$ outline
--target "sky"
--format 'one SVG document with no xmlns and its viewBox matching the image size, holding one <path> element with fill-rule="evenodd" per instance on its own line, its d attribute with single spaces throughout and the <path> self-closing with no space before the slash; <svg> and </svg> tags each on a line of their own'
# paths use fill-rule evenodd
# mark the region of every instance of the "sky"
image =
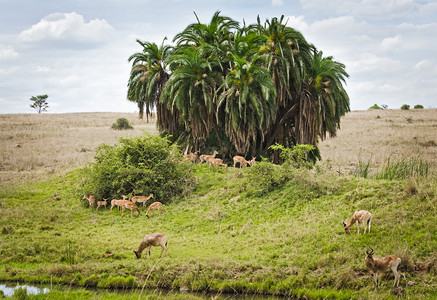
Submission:
<svg viewBox="0 0 437 300">
<path fill-rule="evenodd" d="M 32 96 L 48 94 L 49 113 L 96 112 L 138 112 L 137 106 L 126 98 L 129 74 L 131 66 L 128 61 L 129 56 L 142 50 L 136 40 L 161 43 L 166 36 L 169 42 L 188 25 L 196 22 L 195 12 L 202 23 L 209 23 L 214 12 L 219 12 L 241 23 L 254 24 L 259 16 L 262 21 L 283 15 L 288 20 L 287 25 L 301 32 L 307 41 L 315 45 L 324 55 L 344 64 L 349 75 L 345 87 L 349 94 L 351 110 L 364 110 L 375 104 L 387 105 L 389 109 L 398 109 L 404 104 L 413 105 L 420 104 L 427 108 L 437 108 L 437 0 L 239 0 L 37 0 L 0 0 L 0 114 L 37 112 L 30 107 Z"/>
</svg>

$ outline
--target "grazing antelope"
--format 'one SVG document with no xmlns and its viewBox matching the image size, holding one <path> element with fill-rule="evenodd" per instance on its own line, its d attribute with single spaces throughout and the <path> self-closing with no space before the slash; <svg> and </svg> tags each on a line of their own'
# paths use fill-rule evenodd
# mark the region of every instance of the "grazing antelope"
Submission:
<svg viewBox="0 0 437 300">
<path fill-rule="evenodd" d="M 234 165 L 233 165 L 235 169 L 236 166 L 238 162 L 241 169 L 241 167 L 252 166 L 255 162 L 255 157 L 252 158 L 252 160 L 248 161 L 243 157 L 241 156 L 235 156 L 233 157 Z"/>
<path fill-rule="evenodd" d="M 401 259 L 395 255 L 391 255 L 383 257 L 373 257 L 374 250 L 371 247 L 371 251 L 366 250 L 366 255 L 365 262 L 367 267 L 373 275 L 376 289 L 378 288 L 378 280 L 380 273 L 383 274 L 387 273 L 391 269 L 395 277 L 394 283 L 393 287 L 399 286 L 400 275 L 397 269 L 400 263 L 401 263 Z"/>
<path fill-rule="evenodd" d="M 226 168 L 228 167 L 227 164 L 224 164 L 222 159 L 218 158 L 214 158 L 209 160 L 209 168 L 211 169 L 212 166 L 216 166 L 217 172 L 219 167 L 220 166 L 224 166 Z"/>
<path fill-rule="evenodd" d="M 89 202 L 89 207 L 92 208 L 94 207 L 94 204 L 96 200 L 95 201 L 95 197 L 94 195 L 90 195 L 88 198 L 85 194 L 83 198 L 83 199 L 87 199 Z"/>
<path fill-rule="evenodd" d="M 135 196 L 130 199 L 131 201 L 135 203 L 137 202 L 141 202 L 143 203 L 143 207 L 145 207 L 146 202 L 151 198 L 154 198 L 154 196 L 152 192 L 148 197 L 142 196 Z"/>
<path fill-rule="evenodd" d="M 122 217 L 124 214 L 124 212 L 126 208 L 127 208 L 131 210 L 131 217 L 133 217 L 133 210 L 136 210 L 138 212 L 138 216 L 140 215 L 140 211 L 137 205 L 133 202 L 129 200 L 122 200 L 123 202 L 121 203 L 122 211 Z"/>
<path fill-rule="evenodd" d="M 212 155 L 200 155 L 199 160 L 200 158 L 200 162 L 199 165 L 202 165 L 203 162 L 209 162 L 209 160 L 215 158 L 215 156 L 219 153 L 215 150 L 214 150 Z"/>
<path fill-rule="evenodd" d="M 139 246 L 138 250 L 133 251 L 138 259 L 140 259 L 143 251 L 145 248 L 150 258 L 151 254 L 151 247 L 154 246 L 161 246 L 162 250 L 161 251 L 160 257 L 161 257 L 164 250 L 165 250 L 165 257 L 167 254 L 167 237 L 165 234 L 161 233 L 154 233 L 150 234 L 146 234 L 143 238 Z"/>
<path fill-rule="evenodd" d="M 115 199 L 111 200 L 111 207 L 110 211 L 112 212 L 113 207 L 116 206 L 117 206 L 119 210 L 120 210 L 120 209 L 122 205 L 123 201 L 125 201 L 127 197 L 123 195 L 122 194 L 123 199 L 122 200 L 120 199 Z"/>
<path fill-rule="evenodd" d="M 98 205 L 96 209 L 97 210 L 98 210 L 100 206 L 104 206 L 106 209 L 107 204 L 107 200 L 109 200 L 104 198 L 103 201 L 97 201 L 97 205 Z"/>
<path fill-rule="evenodd" d="M 187 154 L 185 155 L 184 156 L 185 159 L 191 161 L 193 163 L 195 163 L 197 159 L 199 151 L 195 151 L 197 152 Z"/>
<path fill-rule="evenodd" d="M 149 212 L 154 210 L 157 209 L 158 209 L 160 215 L 161 213 L 162 203 L 160 202 L 155 202 L 151 204 L 148 209 L 146 213 L 146 215 L 149 219 Z"/>
<path fill-rule="evenodd" d="M 371 221 L 373 217 L 373 215 L 369 212 L 365 210 L 359 210 L 355 211 L 348 224 L 346 224 L 343 220 L 343 225 L 346 233 L 349 234 L 350 232 L 350 227 L 355 223 L 357 223 L 358 234 L 360 234 L 360 227 L 363 226 L 364 228 L 364 233 L 366 233 L 368 226 L 368 232 L 370 232 L 371 225 Z"/>
</svg>

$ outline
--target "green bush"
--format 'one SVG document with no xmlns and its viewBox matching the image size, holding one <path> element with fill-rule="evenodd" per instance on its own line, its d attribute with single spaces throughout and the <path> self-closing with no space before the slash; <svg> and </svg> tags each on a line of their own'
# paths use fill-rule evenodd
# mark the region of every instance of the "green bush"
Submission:
<svg viewBox="0 0 437 300">
<path fill-rule="evenodd" d="M 117 130 L 122 130 L 133 129 L 129 122 L 126 118 L 118 118 L 115 123 L 112 124 L 111 128 Z"/>
<path fill-rule="evenodd" d="M 164 203 L 174 196 L 179 195 L 186 190 L 187 183 L 191 173 L 190 164 L 180 163 L 174 163 L 175 153 L 180 153 L 169 143 L 168 139 L 155 136 L 147 135 L 133 138 L 120 138 L 119 143 L 113 146 L 104 144 L 98 147 L 95 157 L 95 162 L 83 170 L 85 179 L 77 194 L 93 193 L 97 198 L 108 198 L 112 199 L 121 197 L 121 195 L 148 195 L 152 192 L 157 200 Z"/>
<path fill-rule="evenodd" d="M 409 110 L 410 109 L 410 105 L 406 104 L 405 104 L 401 106 L 401 110 Z"/>
<path fill-rule="evenodd" d="M 249 169 L 247 174 L 248 190 L 249 194 L 253 194 L 257 196 L 261 196 L 273 190 L 278 187 L 284 183 L 286 179 L 282 174 L 282 168 L 279 166 L 266 161 L 258 162 Z"/>
<path fill-rule="evenodd" d="M 422 109 L 425 107 L 422 105 L 418 104 L 414 106 L 414 109 Z"/>
<path fill-rule="evenodd" d="M 372 105 L 374 106 L 369 107 L 369 110 L 371 110 L 380 109 L 378 110 L 383 109 L 381 107 L 376 104 Z"/>
</svg>

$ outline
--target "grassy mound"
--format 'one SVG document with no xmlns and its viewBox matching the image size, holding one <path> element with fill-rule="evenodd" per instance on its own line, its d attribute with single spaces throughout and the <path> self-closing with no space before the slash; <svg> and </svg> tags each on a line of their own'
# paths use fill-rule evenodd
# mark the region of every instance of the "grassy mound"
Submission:
<svg viewBox="0 0 437 300">
<path fill-rule="evenodd" d="M 436 211 L 436 179 L 383 180 L 333 176 L 321 172 L 316 174 L 305 169 L 288 169 L 263 163 L 250 168 L 210 170 L 206 165 L 193 167 L 193 172 L 199 181 L 193 193 L 186 197 L 167 202 L 162 215 L 152 215 L 149 220 L 143 214 L 131 218 L 129 213 L 122 217 L 118 210 L 85 208 L 75 192 L 81 181 L 81 172 L 75 171 L 66 176 L 0 193 L 1 217 L 0 280 L 13 280 L 75 284 L 80 286 L 124 289 L 129 288 L 156 287 L 179 290 L 268 294 L 315 298 L 388 298 L 392 294 L 393 274 L 382 277 L 379 291 L 373 291 L 373 281 L 364 264 L 364 247 L 373 247 L 376 256 L 396 255 L 401 258 L 401 284 L 407 297 L 428 299 L 437 296 Z M 145 233 L 163 232 L 168 235 L 168 256 L 158 260 L 160 248 L 152 248 L 152 257 L 137 260 L 132 250 L 137 248 Z M 370 235 L 344 234 L 342 221 L 348 219 L 357 208 L 371 211 L 374 216 Z"/>
</svg>

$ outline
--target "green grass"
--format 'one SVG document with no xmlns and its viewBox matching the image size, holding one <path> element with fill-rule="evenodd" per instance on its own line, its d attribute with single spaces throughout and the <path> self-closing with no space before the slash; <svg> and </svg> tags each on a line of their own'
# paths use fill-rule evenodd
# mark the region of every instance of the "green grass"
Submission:
<svg viewBox="0 0 437 300">
<path fill-rule="evenodd" d="M 70 284 L 85 287 L 128 289 L 151 288 L 232 293 L 268 294 L 326 299 L 391 298 L 392 275 L 383 277 L 379 291 L 373 291 L 373 283 L 364 263 L 364 247 L 373 247 L 376 257 L 394 254 L 401 257 L 401 284 L 405 289 L 404 295 L 411 298 L 431 298 L 437 296 L 437 256 L 436 195 L 437 179 L 429 178 L 425 181 L 370 179 L 351 177 L 332 177 L 326 174 L 313 174 L 306 170 L 286 170 L 280 167 L 261 166 L 249 168 L 212 171 L 206 165 L 193 167 L 199 182 L 193 193 L 186 197 L 168 202 L 161 217 L 156 214 L 147 219 L 141 206 L 142 214 L 131 218 L 128 210 L 122 218 L 120 211 L 106 209 L 90 210 L 78 191 L 81 173 L 77 170 L 65 176 L 0 192 L 1 217 L 0 228 L 0 280 Z M 160 248 L 152 248 L 152 257 L 137 260 L 132 250 L 137 248 L 145 233 L 163 232 L 168 235 L 168 256 L 159 259 Z M 371 211 L 374 216 L 370 235 L 344 234 L 342 221 L 348 219 L 357 208 Z M 270 180 L 256 176 L 266 176 L 266 172 L 281 177 Z M 406 285 L 409 280 L 416 282 L 412 287 Z M 71 298 L 88 297 L 77 294 Z M 107 257 L 106 252 L 112 252 L 113 256 Z"/>
</svg>

